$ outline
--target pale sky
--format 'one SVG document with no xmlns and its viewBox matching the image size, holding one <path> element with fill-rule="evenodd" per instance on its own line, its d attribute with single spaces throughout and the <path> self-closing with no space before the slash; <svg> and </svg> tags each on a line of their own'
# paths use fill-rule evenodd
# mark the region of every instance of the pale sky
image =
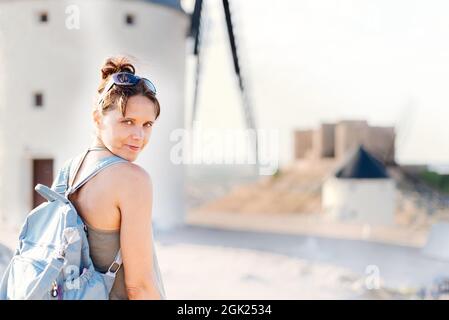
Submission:
<svg viewBox="0 0 449 320">
<path fill-rule="evenodd" d="M 397 126 L 396 157 L 400 163 L 449 163 L 449 128 L 447 124 L 449 111 L 449 2 L 441 0 L 420 1 L 406 0 L 343 0 L 280 0 L 276 1 L 258 0 L 230 0 L 243 72 L 248 81 L 259 128 L 279 128 L 281 132 L 281 162 L 287 162 L 292 156 L 292 131 L 296 128 L 312 128 L 324 121 L 337 121 L 341 119 L 367 119 L 371 125 Z M 233 73 L 221 0 L 206 0 L 205 4 L 207 29 L 204 40 L 203 68 L 198 120 L 210 127 L 243 127 L 236 82 Z"/>
</svg>

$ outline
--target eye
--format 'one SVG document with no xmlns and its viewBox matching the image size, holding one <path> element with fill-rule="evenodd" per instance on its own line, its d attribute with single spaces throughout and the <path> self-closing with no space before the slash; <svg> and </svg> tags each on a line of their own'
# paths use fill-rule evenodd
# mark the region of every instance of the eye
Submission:
<svg viewBox="0 0 449 320">
<path fill-rule="evenodd" d="M 133 124 L 132 120 L 125 120 L 121 122 L 127 124 L 132 125 Z"/>
<path fill-rule="evenodd" d="M 145 125 L 148 127 L 152 127 L 152 123 L 149 122 Z"/>
</svg>

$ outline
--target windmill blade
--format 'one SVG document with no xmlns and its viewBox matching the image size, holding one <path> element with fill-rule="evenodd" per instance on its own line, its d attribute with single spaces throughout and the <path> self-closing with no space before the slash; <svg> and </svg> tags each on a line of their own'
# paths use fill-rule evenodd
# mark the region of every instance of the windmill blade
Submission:
<svg viewBox="0 0 449 320">
<path fill-rule="evenodd" d="M 222 0 L 225 16 L 228 34 L 232 53 L 234 68 L 236 74 L 238 78 L 239 86 L 240 91 L 242 96 L 243 111 L 246 124 L 247 128 L 251 129 L 256 130 L 254 114 L 248 95 L 245 89 L 244 81 L 243 80 L 239 60 L 236 44 L 232 19 L 231 13 L 228 0 Z M 258 146 L 257 135 L 256 133 L 255 146 L 255 153 L 256 163 L 259 164 L 258 157 Z"/>
<path fill-rule="evenodd" d="M 200 54 L 201 42 L 200 44 L 201 36 L 201 22 L 203 2 L 202 0 L 197 0 L 195 3 L 194 10 L 191 17 L 191 21 L 190 36 L 194 38 L 194 48 L 193 52 L 196 57 L 196 61 L 195 80 L 194 89 L 192 110 L 191 119 L 191 127 L 193 127 L 193 124 L 196 119 L 197 107 L 197 103 L 199 92 L 199 80 L 201 72 L 201 63 Z"/>
<path fill-rule="evenodd" d="M 195 39 L 194 51 L 194 55 L 198 55 L 199 51 L 200 30 L 201 22 L 202 9 L 203 5 L 203 1 L 201 0 L 195 0 L 194 10 L 191 16 L 190 37 L 194 37 Z"/>
<path fill-rule="evenodd" d="M 191 127 L 193 127 L 193 124 L 196 120 L 199 91 L 199 83 L 201 72 L 201 61 L 200 56 L 198 53 L 197 57 L 195 73 L 195 80 L 193 97 L 193 101 L 191 115 Z"/>
</svg>

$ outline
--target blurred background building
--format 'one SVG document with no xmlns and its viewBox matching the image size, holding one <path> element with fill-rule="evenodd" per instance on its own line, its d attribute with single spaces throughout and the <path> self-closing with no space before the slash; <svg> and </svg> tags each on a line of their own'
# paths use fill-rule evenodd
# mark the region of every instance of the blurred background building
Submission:
<svg viewBox="0 0 449 320">
<path fill-rule="evenodd" d="M 363 145 L 365 149 L 386 164 L 393 164 L 395 161 L 395 140 L 396 136 L 394 127 L 388 127 L 370 126 L 366 120 L 344 120 L 337 123 L 322 123 L 316 130 L 296 130 L 294 133 L 294 149 L 295 159 L 300 159 L 310 157 L 318 159 L 327 158 L 333 158 L 340 159 L 357 146 Z"/>
<path fill-rule="evenodd" d="M 383 163 L 378 160 L 365 150 L 363 146 L 358 146 L 339 169 L 324 182 L 322 192 L 322 210 L 337 220 L 354 222 L 358 223 L 391 225 L 395 223 L 396 199 L 396 188 L 394 180 L 390 178 Z"/>
</svg>

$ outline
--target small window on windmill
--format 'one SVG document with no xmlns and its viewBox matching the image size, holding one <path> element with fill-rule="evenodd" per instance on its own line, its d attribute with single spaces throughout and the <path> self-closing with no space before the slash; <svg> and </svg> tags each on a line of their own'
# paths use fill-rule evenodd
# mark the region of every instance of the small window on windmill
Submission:
<svg viewBox="0 0 449 320">
<path fill-rule="evenodd" d="M 134 25 L 135 23 L 135 18 L 134 14 L 127 13 L 125 17 L 125 21 L 127 25 Z"/>
<path fill-rule="evenodd" d="M 38 108 L 43 107 L 43 102 L 44 104 L 43 97 L 43 93 L 39 92 L 35 92 L 37 93 L 34 93 L 34 106 Z"/>
<path fill-rule="evenodd" d="M 43 24 L 48 22 L 49 18 L 48 16 L 48 12 L 44 11 L 42 11 L 38 13 L 38 18 L 40 23 L 44 23 Z"/>
</svg>

